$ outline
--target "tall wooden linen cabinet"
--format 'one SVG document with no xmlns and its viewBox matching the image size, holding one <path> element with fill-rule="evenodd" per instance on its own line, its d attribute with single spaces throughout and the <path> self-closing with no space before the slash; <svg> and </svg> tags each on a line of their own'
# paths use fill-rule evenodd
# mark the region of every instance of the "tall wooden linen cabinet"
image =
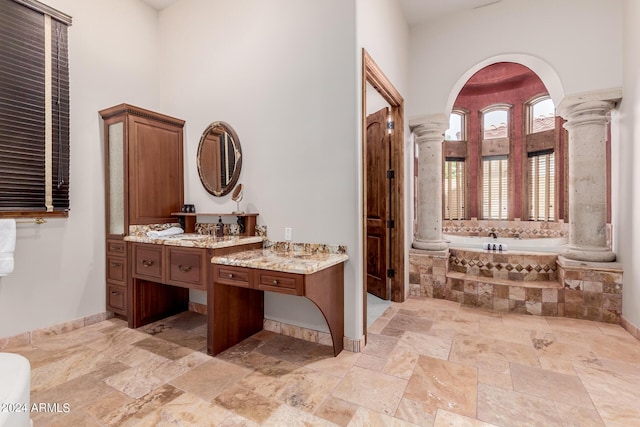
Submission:
<svg viewBox="0 0 640 427">
<path fill-rule="evenodd" d="M 183 167 L 183 133 L 184 121 L 127 104 L 122 104 L 99 111 L 104 123 L 105 171 L 106 254 L 106 309 L 124 317 L 130 317 L 131 303 L 133 295 L 129 256 L 124 238 L 129 232 L 129 225 L 138 225 L 177 222 L 176 218 L 171 216 L 171 212 L 179 212 L 184 202 Z"/>
</svg>

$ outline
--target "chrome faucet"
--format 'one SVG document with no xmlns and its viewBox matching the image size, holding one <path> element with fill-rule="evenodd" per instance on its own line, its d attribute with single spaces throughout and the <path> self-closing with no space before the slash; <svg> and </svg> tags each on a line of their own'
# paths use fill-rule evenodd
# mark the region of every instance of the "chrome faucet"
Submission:
<svg viewBox="0 0 640 427">
<path fill-rule="evenodd" d="M 497 239 L 498 236 L 497 235 L 495 232 L 491 232 L 487 235 L 490 237 L 493 237 L 493 239 Z"/>
</svg>

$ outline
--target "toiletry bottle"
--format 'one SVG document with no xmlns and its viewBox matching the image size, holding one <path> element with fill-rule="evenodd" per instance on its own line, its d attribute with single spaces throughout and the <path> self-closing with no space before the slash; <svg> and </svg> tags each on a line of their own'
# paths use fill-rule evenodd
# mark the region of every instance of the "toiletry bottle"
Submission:
<svg viewBox="0 0 640 427">
<path fill-rule="evenodd" d="M 215 233 L 216 237 L 224 237 L 224 225 L 222 221 L 221 217 L 219 217 L 219 220 L 217 224 L 216 223 Z"/>
</svg>

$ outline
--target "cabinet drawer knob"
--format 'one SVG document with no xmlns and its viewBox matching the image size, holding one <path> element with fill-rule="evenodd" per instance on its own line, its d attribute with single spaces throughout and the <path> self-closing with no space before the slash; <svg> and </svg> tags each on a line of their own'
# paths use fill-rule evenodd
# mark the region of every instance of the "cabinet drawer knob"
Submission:
<svg viewBox="0 0 640 427">
<path fill-rule="evenodd" d="M 189 272 L 192 268 L 191 266 L 187 266 L 179 265 L 178 268 L 180 271 L 185 272 Z"/>
<path fill-rule="evenodd" d="M 113 262 L 111 264 L 112 267 L 120 267 L 122 264 L 121 263 Z"/>
<path fill-rule="evenodd" d="M 119 295 L 120 293 L 121 292 L 111 291 L 111 295 Z"/>
<path fill-rule="evenodd" d="M 274 285 L 278 285 L 278 280 L 273 280 L 272 283 Z"/>
<path fill-rule="evenodd" d="M 144 267 L 149 267 L 153 265 L 154 263 L 155 262 L 148 260 L 144 260 L 144 258 L 141 262 Z"/>
<path fill-rule="evenodd" d="M 229 273 L 228 276 L 228 278 L 231 278 L 229 279 L 233 278 L 233 274 Z"/>
</svg>

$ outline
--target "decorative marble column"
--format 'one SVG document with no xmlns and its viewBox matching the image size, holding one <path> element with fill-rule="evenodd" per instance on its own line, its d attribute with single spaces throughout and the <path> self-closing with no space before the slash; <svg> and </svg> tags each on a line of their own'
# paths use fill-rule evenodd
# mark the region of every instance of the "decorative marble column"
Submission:
<svg viewBox="0 0 640 427">
<path fill-rule="evenodd" d="M 568 146 L 569 184 L 569 246 L 564 256 L 569 259 L 596 262 L 610 262 L 615 260 L 616 255 L 607 244 L 606 226 L 607 204 L 606 148 L 608 114 L 622 97 L 621 88 L 566 97 L 558 107 L 558 113 L 567 121 L 564 126 L 568 130 L 569 138 Z"/>
<path fill-rule="evenodd" d="M 449 118 L 443 114 L 435 114 L 418 118 L 410 121 L 409 125 L 415 136 L 415 140 L 418 147 L 417 220 L 417 231 L 412 246 L 417 249 L 432 251 L 442 251 L 448 249 L 448 243 L 442 239 L 442 171 L 444 134 L 449 124 Z"/>
</svg>

